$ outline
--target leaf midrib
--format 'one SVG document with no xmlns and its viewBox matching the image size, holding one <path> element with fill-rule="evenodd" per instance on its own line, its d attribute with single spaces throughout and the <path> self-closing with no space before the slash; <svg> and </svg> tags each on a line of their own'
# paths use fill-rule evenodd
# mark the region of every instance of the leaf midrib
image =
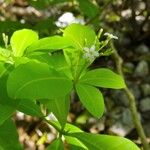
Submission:
<svg viewBox="0 0 150 150">
<path fill-rule="evenodd" d="M 85 82 L 85 81 L 89 82 L 87 81 L 97 80 L 95 81 L 102 80 L 109 80 L 115 82 L 117 81 L 114 79 L 110 79 L 103 77 L 98 78 L 100 77 L 95 77 L 91 78 L 91 77 L 87 79 L 81 79 L 80 82 Z"/>
</svg>

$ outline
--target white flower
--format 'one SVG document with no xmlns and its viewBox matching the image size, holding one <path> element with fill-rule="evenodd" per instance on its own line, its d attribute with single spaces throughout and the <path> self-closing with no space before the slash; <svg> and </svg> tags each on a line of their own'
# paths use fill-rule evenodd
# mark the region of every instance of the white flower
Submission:
<svg viewBox="0 0 150 150">
<path fill-rule="evenodd" d="M 118 37 L 113 35 L 114 34 L 109 33 L 105 33 L 104 36 L 106 36 L 111 39 L 118 39 Z"/>
<path fill-rule="evenodd" d="M 93 45 L 89 48 L 90 47 L 84 47 L 83 49 L 85 53 L 83 54 L 83 58 L 89 60 L 91 62 L 97 57 L 99 56 L 98 50 L 97 52 L 96 49 L 95 45 Z"/>
</svg>

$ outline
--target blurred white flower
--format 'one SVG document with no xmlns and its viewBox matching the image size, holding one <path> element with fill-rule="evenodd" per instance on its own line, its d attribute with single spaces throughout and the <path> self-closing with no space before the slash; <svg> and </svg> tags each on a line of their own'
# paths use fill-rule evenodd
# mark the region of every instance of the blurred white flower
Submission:
<svg viewBox="0 0 150 150">
<path fill-rule="evenodd" d="M 118 37 L 113 35 L 114 34 L 109 33 L 105 33 L 104 36 L 106 36 L 111 39 L 118 39 Z"/>
<path fill-rule="evenodd" d="M 55 22 L 58 27 L 65 27 L 72 23 L 77 23 L 84 24 L 84 22 L 83 18 L 77 18 L 72 14 L 74 13 L 69 12 L 65 12 L 65 13 L 61 15 L 58 19 L 59 20 Z"/>
</svg>

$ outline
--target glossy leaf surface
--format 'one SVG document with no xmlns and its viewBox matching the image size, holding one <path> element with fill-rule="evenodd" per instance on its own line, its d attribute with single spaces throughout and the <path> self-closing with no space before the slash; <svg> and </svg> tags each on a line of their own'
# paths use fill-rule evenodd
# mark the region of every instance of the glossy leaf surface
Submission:
<svg viewBox="0 0 150 150">
<path fill-rule="evenodd" d="M 69 79 L 64 75 L 59 73 L 55 70 L 54 69 L 50 69 L 48 65 L 43 63 L 40 63 L 32 61 L 25 64 L 19 66 L 14 70 L 10 73 L 7 84 L 7 87 L 9 96 L 15 99 L 17 98 L 28 99 L 51 99 L 61 97 L 66 95 L 71 91 L 72 87 L 72 81 Z"/>
<path fill-rule="evenodd" d="M 27 50 L 27 54 L 32 52 L 39 51 L 43 51 L 54 52 L 54 51 L 69 47 L 73 46 L 72 45 L 69 39 L 64 37 L 58 36 L 53 36 L 51 37 L 47 37 L 39 40 L 32 44 Z"/>
<path fill-rule="evenodd" d="M 81 78 L 79 81 L 79 83 L 89 84 L 90 85 L 106 88 L 110 88 L 117 89 L 124 88 L 126 86 L 124 81 L 122 77 L 119 75 L 108 69 L 104 68 L 99 68 L 101 69 L 96 69 L 89 71 L 83 76 Z"/>
<path fill-rule="evenodd" d="M 76 86 L 76 90 L 81 102 L 82 102 L 82 103 L 90 113 L 96 117 L 101 117 L 104 111 L 104 102 L 102 94 L 97 88 L 84 84 L 77 84 Z"/>
<path fill-rule="evenodd" d="M 63 36 L 69 38 L 73 43 L 76 49 L 78 49 L 83 50 L 81 49 L 85 46 L 89 47 L 94 44 L 96 36 L 95 32 L 90 28 L 90 27 L 79 24 L 72 24 L 68 26 L 63 32 Z"/>
<path fill-rule="evenodd" d="M 82 132 L 83 133 L 72 133 L 71 136 L 75 137 L 81 141 L 88 149 L 89 150 L 140 150 L 133 142 L 125 138 L 114 136 L 105 135 L 93 134 Z"/>
<path fill-rule="evenodd" d="M 18 100 L 13 100 L 8 97 L 7 93 L 6 82 L 8 77 L 9 71 L 8 71 L 10 67 L 11 69 L 11 65 L 8 65 L 7 63 L 7 65 L 3 63 L 0 63 L 0 125 L 4 123 L 3 122 L 7 120 L 15 111 L 19 102 Z"/>
<path fill-rule="evenodd" d="M 29 29 L 23 29 L 21 30 L 15 31 L 12 36 L 10 40 L 10 42 L 13 52 L 14 56 L 18 57 L 22 56 L 26 48 L 34 42 L 38 40 L 38 34 L 36 32 Z"/>
</svg>

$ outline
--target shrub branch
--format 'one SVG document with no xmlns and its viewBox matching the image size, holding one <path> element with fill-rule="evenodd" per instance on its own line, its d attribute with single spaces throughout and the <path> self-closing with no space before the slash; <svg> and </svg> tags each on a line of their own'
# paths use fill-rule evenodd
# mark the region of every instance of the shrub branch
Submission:
<svg viewBox="0 0 150 150">
<path fill-rule="evenodd" d="M 140 138 L 143 145 L 144 150 L 150 150 L 150 149 L 146 136 L 144 132 L 144 130 L 141 123 L 138 113 L 136 105 L 136 100 L 134 95 L 131 91 L 127 85 L 125 89 L 124 87 L 124 91 L 128 98 L 129 102 L 129 108 L 131 112 L 133 121 L 134 124 L 138 134 Z M 122 66 L 123 60 L 119 54 L 118 53 L 112 42 L 111 45 L 111 46 L 114 52 L 112 55 L 114 60 L 115 61 L 117 70 L 120 75 L 124 78 L 124 76 Z"/>
</svg>

